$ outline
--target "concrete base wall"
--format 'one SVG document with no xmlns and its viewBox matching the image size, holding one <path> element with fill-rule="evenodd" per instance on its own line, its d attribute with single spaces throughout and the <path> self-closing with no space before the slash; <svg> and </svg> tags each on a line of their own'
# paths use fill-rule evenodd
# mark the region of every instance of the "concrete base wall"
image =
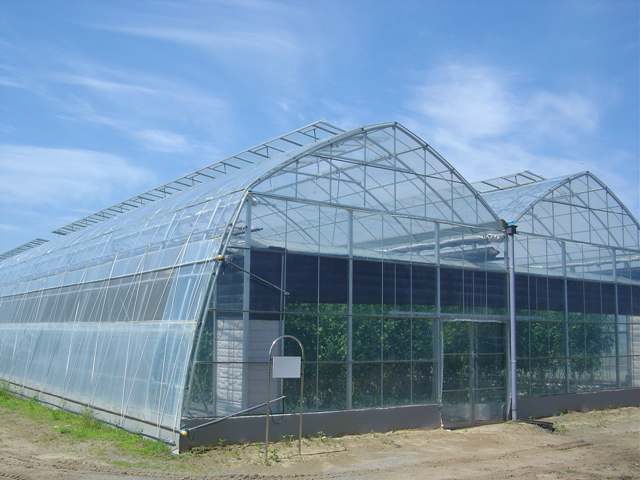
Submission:
<svg viewBox="0 0 640 480">
<path fill-rule="evenodd" d="M 437 405 L 421 405 L 419 406 L 409 406 L 325 412 L 312 412 L 303 414 L 303 435 L 308 436 L 321 433 L 332 436 L 373 432 L 384 432 L 398 429 L 421 428 L 439 428 L 441 424 L 441 408 Z M 188 437 L 179 437 L 179 451 L 185 451 L 196 446 L 209 445 L 221 439 L 231 442 L 264 441 L 265 435 L 265 416 L 239 416 L 189 432 Z M 270 439 L 275 440 L 289 435 L 298 436 L 298 415 L 294 414 L 271 415 Z M 203 421 L 201 421 L 190 421 L 192 427 Z"/>
<path fill-rule="evenodd" d="M 543 396 L 526 396 L 518 399 L 518 416 L 521 418 L 537 418 L 557 415 L 565 411 L 583 411 L 630 406 L 640 406 L 640 388 L 623 390 L 613 390 L 583 393 L 557 395 Z"/>
<path fill-rule="evenodd" d="M 303 417 L 303 435 L 308 436 L 321 432 L 330 436 L 374 432 L 384 432 L 399 429 L 422 428 L 439 428 L 442 423 L 442 411 L 440 405 L 421 405 L 357 410 L 305 413 Z M 640 406 L 640 388 L 616 390 L 571 394 L 544 396 L 528 396 L 519 398 L 518 408 L 520 418 L 536 418 L 556 415 L 564 411 L 583 411 L 630 406 Z M 210 445 L 221 439 L 230 442 L 263 442 L 265 433 L 265 417 L 261 415 L 234 417 L 222 422 L 189 432 L 188 437 L 179 437 L 179 450 L 184 451 L 197 446 Z M 298 415 L 294 414 L 272 415 L 269 438 L 273 441 L 289 435 L 297 436 L 298 428 Z M 187 429 L 202 423 L 203 419 L 194 419 L 184 425 Z"/>
</svg>

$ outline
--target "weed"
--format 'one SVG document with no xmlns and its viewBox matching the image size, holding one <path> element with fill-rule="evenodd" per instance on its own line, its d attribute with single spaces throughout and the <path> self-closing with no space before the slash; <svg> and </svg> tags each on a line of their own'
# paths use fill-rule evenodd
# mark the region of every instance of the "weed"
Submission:
<svg viewBox="0 0 640 480">
<path fill-rule="evenodd" d="M 555 431 L 554 429 L 554 433 L 566 433 L 568 429 L 567 430 L 567 426 L 563 424 L 555 423 L 554 425 Z"/>
<path fill-rule="evenodd" d="M 91 410 L 86 408 L 79 415 L 56 408 L 50 408 L 33 399 L 26 399 L 18 397 L 10 392 L 6 383 L 0 381 L 0 408 L 20 414 L 43 425 L 48 426 L 55 432 L 72 441 L 93 441 L 113 445 L 124 453 L 136 454 L 148 457 L 170 457 L 169 447 L 163 443 L 145 438 L 140 435 L 127 432 L 104 423 L 95 418 Z"/>
<path fill-rule="evenodd" d="M 313 438 L 321 442 L 322 443 L 327 443 L 329 440 L 329 438 L 324 432 L 320 431 L 319 430 Z"/>
<path fill-rule="evenodd" d="M 281 461 L 280 457 L 278 453 L 278 449 L 276 448 L 270 448 L 268 453 L 267 464 L 270 465 L 273 463 L 278 463 Z"/>
</svg>

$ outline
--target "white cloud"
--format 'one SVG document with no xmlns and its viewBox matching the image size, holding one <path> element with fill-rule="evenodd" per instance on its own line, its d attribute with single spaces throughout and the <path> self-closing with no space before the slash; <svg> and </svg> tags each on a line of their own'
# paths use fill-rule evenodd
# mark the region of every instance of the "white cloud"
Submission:
<svg viewBox="0 0 640 480">
<path fill-rule="evenodd" d="M 167 116 L 172 116 L 186 109 L 211 110 L 220 110 L 226 108 L 226 101 L 208 92 L 183 82 L 165 77 L 156 76 L 140 71 L 110 67 L 80 60 L 71 60 L 64 63 L 63 71 L 50 75 L 51 79 L 67 85 L 80 87 L 99 98 L 115 101 L 121 106 L 134 107 L 144 102 L 146 108 L 153 107 L 154 112 L 161 111 Z M 176 107 L 177 112 L 171 111 L 168 106 Z"/>
<path fill-rule="evenodd" d="M 4 77 L 0 77 L 0 87 L 15 88 L 24 88 L 23 84 L 13 79 Z"/>
<path fill-rule="evenodd" d="M 225 100 L 186 83 L 168 78 L 151 75 L 142 72 L 111 68 L 78 60 L 66 62 L 61 72 L 50 75 L 49 78 L 66 86 L 76 87 L 75 92 L 62 94 L 58 100 L 60 110 L 66 112 L 66 117 L 102 125 L 130 138 L 146 149 L 158 152 L 173 153 L 194 152 L 211 140 L 209 136 L 226 123 L 219 121 L 227 117 L 228 107 Z M 195 142 L 191 137 L 199 134 L 207 137 L 205 141 Z M 184 129 L 192 131 L 190 136 L 177 132 Z"/>
<path fill-rule="evenodd" d="M 526 84 L 514 74 L 495 68 L 479 65 L 450 64 L 436 68 L 416 90 L 410 108 L 441 128 L 455 132 L 457 136 L 467 141 L 490 138 L 497 138 L 516 133 L 531 132 L 544 133 L 549 136 L 560 135 L 567 130 L 586 132 L 594 130 L 598 122 L 598 115 L 596 107 L 592 100 L 575 92 L 552 92 L 544 90 L 529 91 Z"/>
<path fill-rule="evenodd" d="M 410 113 L 402 120 L 437 149 L 469 180 L 474 181 L 529 169 L 548 178 L 588 170 L 599 176 L 621 195 L 633 209 L 638 209 L 638 192 L 637 179 L 625 177 L 623 171 L 604 167 L 602 155 L 588 146 L 593 145 L 600 120 L 600 108 L 595 100 L 581 93 L 577 85 L 570 91 L 554 91 L 532 87 L 523 77 L 511 72 L 485 65 L 459 63 L 440 66 L 425 76 L 425 80 L 415 87 L 407 107 Z M 608 150 L 607 160 L 623 166 L 625 153 Z"/>
<path fill-rule="evenodd" d="M 19 227 L 15 225 L 11 224 L 4 223 L 0 223 L 0 232 L 11 232 L 19 230 Z"/>
<path fill-rule="evenodd" d="M 142 143 L 147 149 L 166 153 L 179 152 L 185 152 L 190 150 L 190 146 L 188 140 L 182 135 L 170 131 L 150 129 L 143 129 L 132 133 L 132 135 Z"/>
<path fill-rule="evenodd" d="M 458 65 L 448 65 L 438 69 L 430 75 L 426 82 L 418 88 L 411 107 L 418 113 L 424 115 L 443 128 L 451 129 L 469 139 L 503 134 L 509 131 L 515 115 L 513 101 L 504 79 L 494 71 L 485 67 L 469 67 Z"/>
<path fill-rule="evenodd" d="M 148 170 L 133 165 L 125 159 L 115 155 L 89 150 L 39 147 L 31 145 L 0 145 L 0 197 L 3 204 L 33 205 L 61 205 L 76 202 L 86 202 L 89 198 L 91 203 L 109 201 L 116 191 L 138 187 L 142 184 L 148 184 L 154 177 Z"/>
<path fill-rule="evenodd" d="M 111 93 L 141 94 L 150 95 L 159 94 L 158 90 L 145 86 L 93 77 L 92 76 L 69 74 L 60 74 L 52 76 L 57 80 L 63 83 L 87 88 L 89 89 Z"/>
<path fill-rule="evenodd" d="M 317 60 L 332 39 L 328 33 L 332 26 L 317 29 L 319 12 L 311 16 L 309 9 L 301 4 L 249 0 L 233 1 L 218 1 L 185 4 L 175 3 L 152 9 L 140 8 L 133 12 L 116 7 L 108 8 L 100 23 L 85 25 L 91 28 L 136 38 L 149 42 L 155 42 L 159 49 L 173 45 L 189 50 L 198 55 L 203 65 L 214 63 L 218 70 L 232 69 L 234 76 L 258 76 L 264 86 L 281 91 L 290 87 L 301 88 L 301 76 L 310 74 L 301 67 Z"/>
<path fill-rule="evenodd" d="M 183 28 L 168 26 L 159 27 L 139 26 L 121 27 L 117 25 L 107 28 L 112 31 L 131 35 L 161 40 L 198 48 L 215 55 L 241 51 L 258 54 L 266 54 L 274 56 L 281 56 L 299 52 L 299 48 L 291 35 L 284 31 L 256 30 L 251 31 L 247 30 L 227 29 L 216 31 L 193 28 Z"/>
</svg>

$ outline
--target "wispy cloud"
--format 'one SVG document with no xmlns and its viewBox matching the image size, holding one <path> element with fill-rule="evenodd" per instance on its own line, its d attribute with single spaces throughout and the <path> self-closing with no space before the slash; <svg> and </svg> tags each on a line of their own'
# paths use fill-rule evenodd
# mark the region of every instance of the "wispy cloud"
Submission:
<svg viewBox="0 0 640 480">
<path fill-rule="evenodd" d="M 11 232 L 19 230 L 19 227 L 15 225 L 11 224 L 4 223 L 0 223 L 0 232 L 4 231 L 5 232 Z"/>
<path fill-rule="evenodd" d="M 63 71 L 51 74 L 48 79 L 72 89 L 56 97 L 59 108 L 67 117 L 108 127 L 136 142 L 139 146 L 152 151 L 170 153 L 182 153 L 207 150 L 208 142 L 212 141 L 216 125 L 225 124 L 221 120 L 227 118 L 228 104 L 221 98 L 187 83 L 170 78 L 151 75 L 147 73 L 122 69 L 77 60 L 67 62 L 59 68 Z M 182 129 L 189 130 L 189 135 L 182 133 Z M 199 133 L 202 139 L 191 138 Z"/>
<path fill-rule="evenodd" d="M 526 79 L 516 73 L 486 65 L 456 63 L 439 66 L 426 75 L 423 82 L 415 87 L 407 105 L 409 112 L 404 121 L 444 154 L 446 158 L 471 181 L 529 169 L 548 177 L 557 176 L 584 170 L 590 170 L 602 177 L 620 192 L 631 208 L 638 209 L 637 179 L 625 177 L 618 172 L 603 169 L 598 153 L 587 148 L 592 142 L 600 125 L 601 107 L 593 98 L 581 92 L 577 86 L 570 91 L 554 91 L 532 87 Z M 606 152 L 610 161 L 624 164 L 628 153 L 611 151 Z"/>
<path fill-rule="evenodd" d="M 24 88 L 23 84 L 13 79 L 6 77 L 1 77 L 0 75 L 0 87 L 19 88 Z"/>
<path fill-rule="evenodd" d="M 195 28 L 180 28 L 167 25 L 162 27 L 136 26 L 124 27 L 120 26 L 102 27 L 114 32 L 166 41 L 200 49 L 214 55 L 220 55 L 242 51 L 246 53 L 263 54 L 280 57 L 298 53 L 301 47 L 289 32 L 263 29 L 256 30 L 230 29 L 226 28 L 220 31 L 214 31 Z"/>
<path fill-rule="evenodd" d="M 157 9 L 138 8 L 134 13 L 121 11 L 117 6 L 107 9 L 101 22 L 85 25 L 95 30 L 148 42 L 154 42 L 160 47 L 175 46 L 195 54 L 205 64 L 216 64 L 219 70 L 232 70 L 235 76 L 258 76 L 265 88 L 284 89 L 295 85 L 299 90 L 302 86 L 299 81 L 304 73 L 302 66 L 314 62 L 332 40 L 327 34 L 331 27 L 317 28 L 308 9 L 301 4 L 252 0 L 234 1 L 218 1 L 209 2 L 181 3 L 165 4 L 165 8 Z"/>
<path fill-rule="evenodd" d="M 108 93 L 123 94 L 133 94 L 156 95 L 160 93 L 159 91 L 147 86 L 138 85 L 134 83 L 128 83 L 83 75 L 71 74 L 58 74 L 53 76 L 54 79 L 69 85 L 83 87 L 96 91 L 100 91 Z"/>
<path fill-rule="evenodd" d="M 0 145 L 0 197 L 4 205 L 62 205 L 90 199 L 90 203 L 98 203 L 110 200 L 115 193 L 152 183 L 155 177 L 150 171 L 135 165 L 123 158 L 116 155 L 91 150 L 52 148 L 29 145 Z"/>
<path fill-rule="evenodd" d="M 593 131 L 598 123 L 598 112 L 595 104 L 590 98 L 575 92 L 553 92 L 546 90 L 531 90 L 521 78 L 514 74 L 500 69 L 479 65 L 449 64 L 438 68 L 428 76 L 423 84 L 417 87 L 411 103 L 413 110 L 427 118 L 433 124 L 453 132 L 465 141 L 503 137 L 512 134 L 544 134 L 551 138 L 571 132 L 584 133 Z"/>
<path fill-rule="evenodd" d="M 185 136 L 168 131 L 152 129 L 144 129 L 133 132 L 133 136 L 137 139 L 150 150 L 169 153 L 176 152 L 185 152 L 190 150 L 191 146 Z"/>
</svg>

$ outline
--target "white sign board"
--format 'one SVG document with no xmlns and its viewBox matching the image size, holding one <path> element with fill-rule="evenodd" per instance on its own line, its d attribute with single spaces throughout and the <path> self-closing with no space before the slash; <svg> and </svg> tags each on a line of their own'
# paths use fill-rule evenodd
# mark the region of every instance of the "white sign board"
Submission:
<svg viewBox="0 0 640 480">
<path fill-rule="evenodd" d="M 274 356 L 273 359 L 272 378 L 300 378 L 301 374 L 301 357 L 295 356 Z"/>
</svg>

